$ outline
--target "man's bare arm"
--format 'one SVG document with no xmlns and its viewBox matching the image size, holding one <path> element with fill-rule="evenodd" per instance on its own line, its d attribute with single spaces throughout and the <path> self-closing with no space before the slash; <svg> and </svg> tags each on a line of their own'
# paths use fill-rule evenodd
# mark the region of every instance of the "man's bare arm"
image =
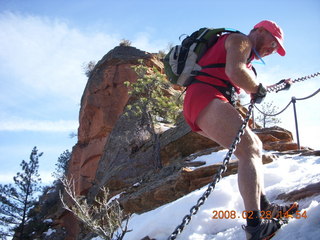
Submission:
<svg viewBox="0 0 320 240">
<path fill-rule="evenodd" d="M 247 68 L 247 60 L 251 52 L 251 47 L 252 49 L 251 43 L 247 36 L 240 34 L 231 34 L 227 39 L 225 45 L 226 50 L 227 54 L 226 61 L 226 73 L 232 82 L 249 93 L 253 93 L 257 92 L 259 83 L 257 82 L 255 74 L 251 70 Z"/>
</svg>

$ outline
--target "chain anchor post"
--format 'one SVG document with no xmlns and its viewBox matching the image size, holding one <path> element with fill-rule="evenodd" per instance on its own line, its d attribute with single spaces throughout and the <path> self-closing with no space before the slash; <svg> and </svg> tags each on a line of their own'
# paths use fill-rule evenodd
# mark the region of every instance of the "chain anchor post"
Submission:
<svg viewBox="0 0 320 240">
<path fill-rule="evenodd" d="M 298 149 L 301 150 L 300 144 L 299 133 L 298 122 L 297 118 L 296 103 L 296 97 L 293 96 L 291 100 L 291 101 L 293 104 L 294 115 L 295 121 L 296 135 L 297 139 Z"/>
</svg>

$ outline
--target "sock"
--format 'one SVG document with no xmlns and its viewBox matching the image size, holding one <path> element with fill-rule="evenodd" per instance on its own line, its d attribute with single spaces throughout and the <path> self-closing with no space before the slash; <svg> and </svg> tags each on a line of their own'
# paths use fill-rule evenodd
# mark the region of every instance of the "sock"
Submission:
<svg viewBox="0 0 320 240">
<path fill-rule="evenodd" d="M 247 226 L 255 227 L 260 224 L 261 220 L 261 216 L 260 211 L 248 211 L 248 215 L 246 220 L 247 222 Z"/>
<path fill-rule="evenodd" d="M 261 210 L 266 210 L 269 205 L 271 204 L 267 198 L 266 195 L 262 194 L 261 193 L 260 202 L 260 206 Z"/>
</svg>

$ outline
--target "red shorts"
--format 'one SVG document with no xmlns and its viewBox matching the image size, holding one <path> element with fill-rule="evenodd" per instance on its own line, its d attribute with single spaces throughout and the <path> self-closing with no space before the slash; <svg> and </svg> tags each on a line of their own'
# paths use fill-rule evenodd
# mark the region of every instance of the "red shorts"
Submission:
<svg viewBox="0 0 320 240">
<path fill-rule="evenodd" d="M 220 92 L 215 88 L 214 87 L 207 84 L 198 83 L 194 83 L 189 86 L 188 87 L 184 101 L 183 113 L 186 121 L 193 131 L 201 131 L 201 129 L 197 126 L 196 121 L 201 111 L 214 99 L 220 99 L 223 101 L 228 102 L 228 100 L 224 97 L 222 93 Z"/>
</svg>

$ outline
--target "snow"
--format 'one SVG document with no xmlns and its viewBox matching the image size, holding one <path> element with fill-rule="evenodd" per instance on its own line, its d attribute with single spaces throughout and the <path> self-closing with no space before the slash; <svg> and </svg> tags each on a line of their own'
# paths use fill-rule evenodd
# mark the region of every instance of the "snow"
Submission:
<svg viewBox="0 0 320 240">
<path fill-rule="evenodd" d="M 245 234 L 242 227 L 246 222 L 242 215 L 244 208 L 242 200 L 238 190 L 237 179 L 237 175 L 232 175 L 222 179 L 218 184 L 205 203 L 200 209 L 197 214 L 192 217 L 191 221 L 184 229 L 182 233 L 178 235 L 177 240 L 234 240 L 245 239 Z M 282 201 L 274 199 L 281 193 L 286 193 L 320 181 L 320 157 L 314 156 L 282 155 L 275 161 L 264 166 L 265 186 L 267 196 L 272 202 L 283 203 Z M 139 215 L 135 214 L 131 217 L 128 227 L 132 231 L 125 235 L 124 240 L 139 240 L 146 236 L 160 240 L 166 240 L 173 231 L 181 222 L 183 217 L 188 214 L 190 209 L 199 199 L 207 188 L 206 186 L 175 201 L 162 206 L 154 210 Z M 280 229 L 272 240 L 312 240 L 319 239 L 320 233 L 320 195 L 299 201 L 301 214 L 306 211 L 307 217 L 298 219 L 296 216 Z M 225 150 L 205 156 L 199 157 L 194 161 L 201 160 L 211 164 L 219 159 L 219 163 L 223 160 L 226 150 Z M 213 211 L 236 211 L 237 214 L 235 219 L 212 219 L 213 215 Z"/>
<path fill-rule="evenodd" d="M 208 166 L 217 163 L 221 163 L 225 157 L 228 151 L 229 150 L 225 149 L 220 151 L 211 153 L 212 154 L 204 155 L 200 156 L 192 160 L 191 162 L 200 161 L 207 163 L 205 164 L 199 167 L 201 167 Z M 231 160 L 233 160 L 235 159 L 234 155 L 232 155 L 231 158 Z M 194 169 L 193 167 L 192 169 Z"/>
<path fill-rule="evenodd" d="M 56 232 L 56 230 L 54 229 L 49 228 L 47 232 L 44 232 L 45 236 L 50 236 L 51 234 Z"/>
<path fill-rule="evenodd" d="M 133 187 L 137 187 L 141 185 L 141 184 L 142 183 L 138 182 L 134 184 L 133 183 Z"/>
<path fill-rule="evenodd" d="M 125 193 L 123 192 L 120 193 L 114 196 L 108 200 L 108 204 L 109 204 L 113 201 L 120 198 L 121 194 Z"/>
<path fill-rule="evenodd" d="M 51 219 L 46 219 L 42 222 L 50 224 L 51 223 L 53 223 L 53 220 Z"/>
</svg>

